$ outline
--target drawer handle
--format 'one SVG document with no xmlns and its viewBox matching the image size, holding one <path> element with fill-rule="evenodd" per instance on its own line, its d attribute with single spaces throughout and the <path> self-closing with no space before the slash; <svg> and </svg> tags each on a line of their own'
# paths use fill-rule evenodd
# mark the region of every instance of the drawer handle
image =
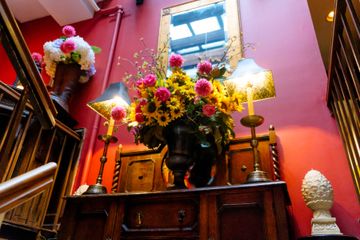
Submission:
<svg viewBox="0 0 360 240">
<path fill-rule="evenodd" d="M 143 224 L 143 215 L 140 211 L 139 213 L 138 211 L 136 221 L 136 226 L 139 227 Z"/>
<path fill-rule="evenodd" d="M 186 211 L 182 209 L 178 211 L 178 221 L 179 223 L 183 223 L 184 221 L 184 219 L 186 215 Z"/>
<path fill-rule="evenodd" d="M 242 165 L 241 170 L 241 171 L 245 172 L 247 169 L 248 168 L 244 165 Z"/>
</svg>

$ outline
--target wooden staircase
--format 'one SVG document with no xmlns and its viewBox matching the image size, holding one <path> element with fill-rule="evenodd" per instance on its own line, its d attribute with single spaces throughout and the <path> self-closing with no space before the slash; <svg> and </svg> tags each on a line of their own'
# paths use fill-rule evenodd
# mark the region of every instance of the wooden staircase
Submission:
<svg viewBox="0 0 360 240">
<path fill-rule="evenodd" d="M 34 63 L 14 17 L 8 7 L 5 0 L 0 0 L 0 35 L 1 43 L 6 51 L 8 57 L 11 62 L 19 80 L 24 88 L 20 90 L 0 82 L 0 184 L 0 193 L 8 181 L 12 182 L 46 166 L 51 166 L 52 172 L 52 181 L 46 183 L 47 188 L 40 191 L 32 191 L 30 185 L 20 189 L 18 184 L 11 187 L 10 192 L 15 193 L 18 189 L 17 198 L 30 190 L 29 196 L 25 198 L 25 202 L 18 206 L 10 205 L 13 210 L 3 209 L 7 212 L 0 231 L 0 238 L 11 239 L 34 239 L 43 235 L 43 239 L 49 239 L 54 237 L 59 227 L 59 223 L 64 206 L 63 196 L 70 194 L 76 171 L 81 150 L 84 129 L 75 130 L 65 124 L 70 116 L 60 115 L 61 109 L 54 105 L 50 98 L 42 79 Z M 10 203 L 13 199 L 11 194 L 5 201 Z M 6 199 L 1 197 L 0 202 Z"/>
</svg>

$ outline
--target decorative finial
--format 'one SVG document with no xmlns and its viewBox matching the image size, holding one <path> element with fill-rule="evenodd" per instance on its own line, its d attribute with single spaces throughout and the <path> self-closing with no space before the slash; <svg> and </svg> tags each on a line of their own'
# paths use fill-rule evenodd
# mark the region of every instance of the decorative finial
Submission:
<svg viewBox="0 0 360 240">
<path fill-rule="evenodd" d="M 310 170 L 305 176 L 303 180 L 302 189 L 302 194 L 305 202 L 308 207 L 313 211 L 312 226 L 312 235 L 316 235 L 333 234 L 342 235 L 339 228 L 336 223 L 336 218 L 332 217 L 330 211 L 333 204 L 333 189 L 330 183 L 326 177 L 316 170 Z"/>
</svg>

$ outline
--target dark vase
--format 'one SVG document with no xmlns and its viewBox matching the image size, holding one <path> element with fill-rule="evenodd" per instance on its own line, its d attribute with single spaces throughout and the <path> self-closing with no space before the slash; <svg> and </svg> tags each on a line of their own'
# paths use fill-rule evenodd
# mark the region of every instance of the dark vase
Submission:
<svg viewBox="0 0 360 240">
<path fill-rule="evenodd" d="M 69 110 L 69 102 L 78 84 L 81 74 L 81 69 L 79 64 L 73 63 L 69 64 L 59 63 L 57 66 L 54 79 L 53 80 L 53 84 L 52 91 L 50 92 L 52 100 L 54 100 L 63 108 L 68 112 Z"/>
<path fill-rule="evenodd" d="M 203 187 L 211 184 L 214 178 L 212 175 L 212 168 L 216 161 L 217 157 L 217 151 L 214 139 L 209 137 L 207 143 L 200 143 L 196 144 L 196 148 L 194 152 L 194 162 L 192 167 L 190 171 L 190 175 L 189 179 L 190 183 L 197 187 Z"/>
<path fill-rule="evenodd" d="M 174 178 L 174 185 L 171 189 L 179 189 L 186 188 L 184 182 L 184 178 L 186 173 L 193 162 L 193 153 L 195 149 L 195 140 L 194 131 L 191 127 L 184 124 L 180 122 L 167 127 L 166 138 L 168 146 L 168 156 L 165 161 L 167 167 L 173 172 Z"/>
</svg>

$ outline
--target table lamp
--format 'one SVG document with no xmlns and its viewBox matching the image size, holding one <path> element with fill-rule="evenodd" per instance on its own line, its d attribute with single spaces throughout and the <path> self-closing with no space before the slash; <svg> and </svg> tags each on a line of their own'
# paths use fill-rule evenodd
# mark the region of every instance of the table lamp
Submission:
<svg viewBox="0 0 360 240">
<path fill-rule="evenodd" d="M 114 136 L 112 136 L 115 124 L 115 120 L 112 113 L 115 107 L 123 107 L 125 110 L 130 104 L 130 99 L 127 91 L 127 87 L 121 82 L 117 82 L 110 85 L 101 96 L 92 101 L 87 104 L 91 109 L 107 120 L 108 129 L 106 134 L 98 136 L 98 139 L 104 142 L 104 148 L 102 156 L 100 159 L 100 167 L 97 179 L 95 184 L 90 186 L 84 194 L 97 194 L 106 193 L 106 187 L 102 185 L 102 177 L 105 164 L 107 160 L 107 152 L 109 144 L 117 142 L 117 138 Z"/>
<path fill-rule="evenodd" d="M 264 119 L 261 115 L 255 115 L 253 101 L 266 99 L 268 98 L 275 97 L 275 92 L 274 83 L 271 71 L 258 66 L 253 59 L 244 58 L 239 61 L 236 69 L 225 82 L 226 85 L 232 85 L 242 97 L 243 102 L 247 102 L 248 106 L 248 115 L 241 119 L 241 124 L 251 129 L 251 145 L 253 153 L 254 165 L 254 171 L 250 172 L 247 178 L 247 182 L 250 183 L 263 182 L 270 181 L 267 172 L 261 170 L 260 165 L 260 156 L 257 148 L 258 142 L 256 135 L 255 128 L 263 123 Z"/>
</svg>

